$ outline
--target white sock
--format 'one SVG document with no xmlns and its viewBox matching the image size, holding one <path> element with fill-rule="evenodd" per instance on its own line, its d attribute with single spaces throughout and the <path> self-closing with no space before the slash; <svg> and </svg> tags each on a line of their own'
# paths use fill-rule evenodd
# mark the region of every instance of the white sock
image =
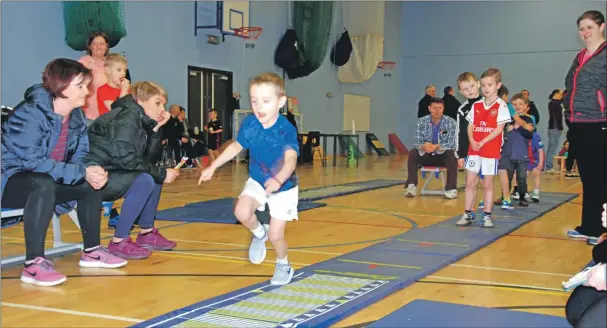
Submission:
<svg viewBox="0 0 607 328">
<path fill-rule="evenodd" d="M 288 256 L 286 256 L 282 259 L 276 258 L 276 263 L 279 264 L 287 265 L 289 264 L 288 260 Z"/>
<path fill-rule="evenodd" d="M 100 247 L 99 245 L 97 246 L 82 250 L 85 252 L 90 252 Z"/>
<path fill-rule="evenodd" d="M 539 194 L 540 193 L 540 189 L 534 189 L 534 193 Z"/>
<path fill-rule="evenodd" d="M 257 227 L 251 230 L 251 231 L 255 236 L 256 237 L 261 239 L 261 238 L 265 237 L 266 233 L 266 231 L 262 224 L 260 224 L 258 223 Z"/>
</svg>

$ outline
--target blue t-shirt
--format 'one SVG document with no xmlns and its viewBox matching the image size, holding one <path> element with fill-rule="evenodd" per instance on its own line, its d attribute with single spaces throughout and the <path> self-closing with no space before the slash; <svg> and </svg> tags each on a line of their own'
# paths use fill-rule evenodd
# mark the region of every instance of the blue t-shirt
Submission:
<svg viewBox="0 0 607 328">
<path fill-rule="evenodd" d="M 299 143 L 295 128 L 283 115 L 279 115 L 278 119 L 274 125 L 266 129 L 262 125 L 254 115 L 249 115 L 243 121 L 239 130 L 236 141 L 244 148 L 249 150 L 249 173 L 251 178 L 263 186 L 267 180 L 275 176 L 282 168 L 284 161 L 286 151 L 290 149 L 294 150 L 299 157 Z M 297 177 L 294 172 L 290 178 L 284 182 L 279 191 L 286 191 L 298 185 Z"/>
</svg>

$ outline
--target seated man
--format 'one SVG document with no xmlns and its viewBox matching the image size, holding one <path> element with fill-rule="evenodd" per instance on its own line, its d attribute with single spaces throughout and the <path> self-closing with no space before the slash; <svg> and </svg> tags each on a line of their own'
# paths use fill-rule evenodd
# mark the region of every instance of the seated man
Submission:
<svg viewBox="0 0 607 328">
<path fill-rule="evenodd" d="M 457 159 L 455 155 L 457 128 L 457 124 L 455 120 L 447 116 L 443 116 L 444 108 L 444 103 L 441 98 L 432 97 L 428 107 L 430 114 L 419 119 L 416 129 L 414 144 L 414 148 L 409 152 L 408 165 L 408 178 L 406 184 L 407 186 L 405 196 L 412 197 L 416 196 L 416 188 L 418 181 L 418 176 L 417 172 L 420 166 L 432 166 L 445 167 L 447 171 L 447 178 L 444 197 L 452 199 L 457 197 L 457 174 L 458 168 Z"/>
</svg>

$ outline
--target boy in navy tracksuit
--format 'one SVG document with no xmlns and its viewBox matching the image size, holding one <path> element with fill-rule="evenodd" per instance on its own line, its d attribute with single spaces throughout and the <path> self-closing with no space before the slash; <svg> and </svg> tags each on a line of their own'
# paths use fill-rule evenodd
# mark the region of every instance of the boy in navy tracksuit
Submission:
<svg viewBox="0 0 607 328">
<path fill-rule="evenodd" d="M 528 153 L 528 148 L 529 140 L 533 137 L 533 133 L 515 123 L 507 127 L 510 132 L 507 140 L 502 149 L 502 156 L 510 159 L 509 163 L 502 163 L 508 174 L 508 181 L 511 182 L 516 171 L 517 178 L 517 187 L 519 195 L 526 195 L 527 191 L 527 167 L 530 161 Z M 517 113 L 526 123 L 533 124 L 532 118 L 527 114 L 529 107 L 528 101 L 521 94 L 517 94 L 512 97 L 511 101 Z M 519 198 L 519 206 L 527 207 L 528 204 L 524 197 Z"/>
</svg>

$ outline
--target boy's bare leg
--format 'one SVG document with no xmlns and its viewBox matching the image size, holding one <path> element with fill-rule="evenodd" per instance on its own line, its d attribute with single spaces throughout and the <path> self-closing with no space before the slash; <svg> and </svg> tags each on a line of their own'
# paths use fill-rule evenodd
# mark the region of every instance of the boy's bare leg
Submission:
<svg viewBox="0 0 607 328">
<path fill-rule="evenodd" d="M 265 244 L 268 238 L 268 234 L 263 225 L 259 223 L 255 214 L 255 210 L 261 205 L 254 198 L 246 195 L 241 195 L 238 200 L 234 212 L 236 217 L 242 225 L 249 229 L 254 234 L 249 250 L 249 260 L 254 264 L 261 264 L 265 259 L 267 252 Z"/>
<path fill-rule="evenodd" d="M 484 195 L 485 199 L 491 200 L 493 197 L 493 176 L 489 176 L 485 175 L 483 181 Z M 486 202 L 484 209 L 485 214 L 486 213 L 491 213 L 493 205 L 493 201 L 488 201 L 490 202 Z"/>
<path fill-rule="evenodd" d="M 465 199 L 465 210 L 469 211 L 473 208 L 475 203 L 476 193 L 478 181 L 478 174 L 467 170 L 466 180 Z"/>
<path fill-rule="evenodd" d="M 287 243 L 284 237 L 285 235 L 285 230 L 287 221 L 272 218 L 270 222 L 269 239 L 273 246 L 275 251 L 277 260 L 286 259 L 287 255 Z"/>
</svg>

